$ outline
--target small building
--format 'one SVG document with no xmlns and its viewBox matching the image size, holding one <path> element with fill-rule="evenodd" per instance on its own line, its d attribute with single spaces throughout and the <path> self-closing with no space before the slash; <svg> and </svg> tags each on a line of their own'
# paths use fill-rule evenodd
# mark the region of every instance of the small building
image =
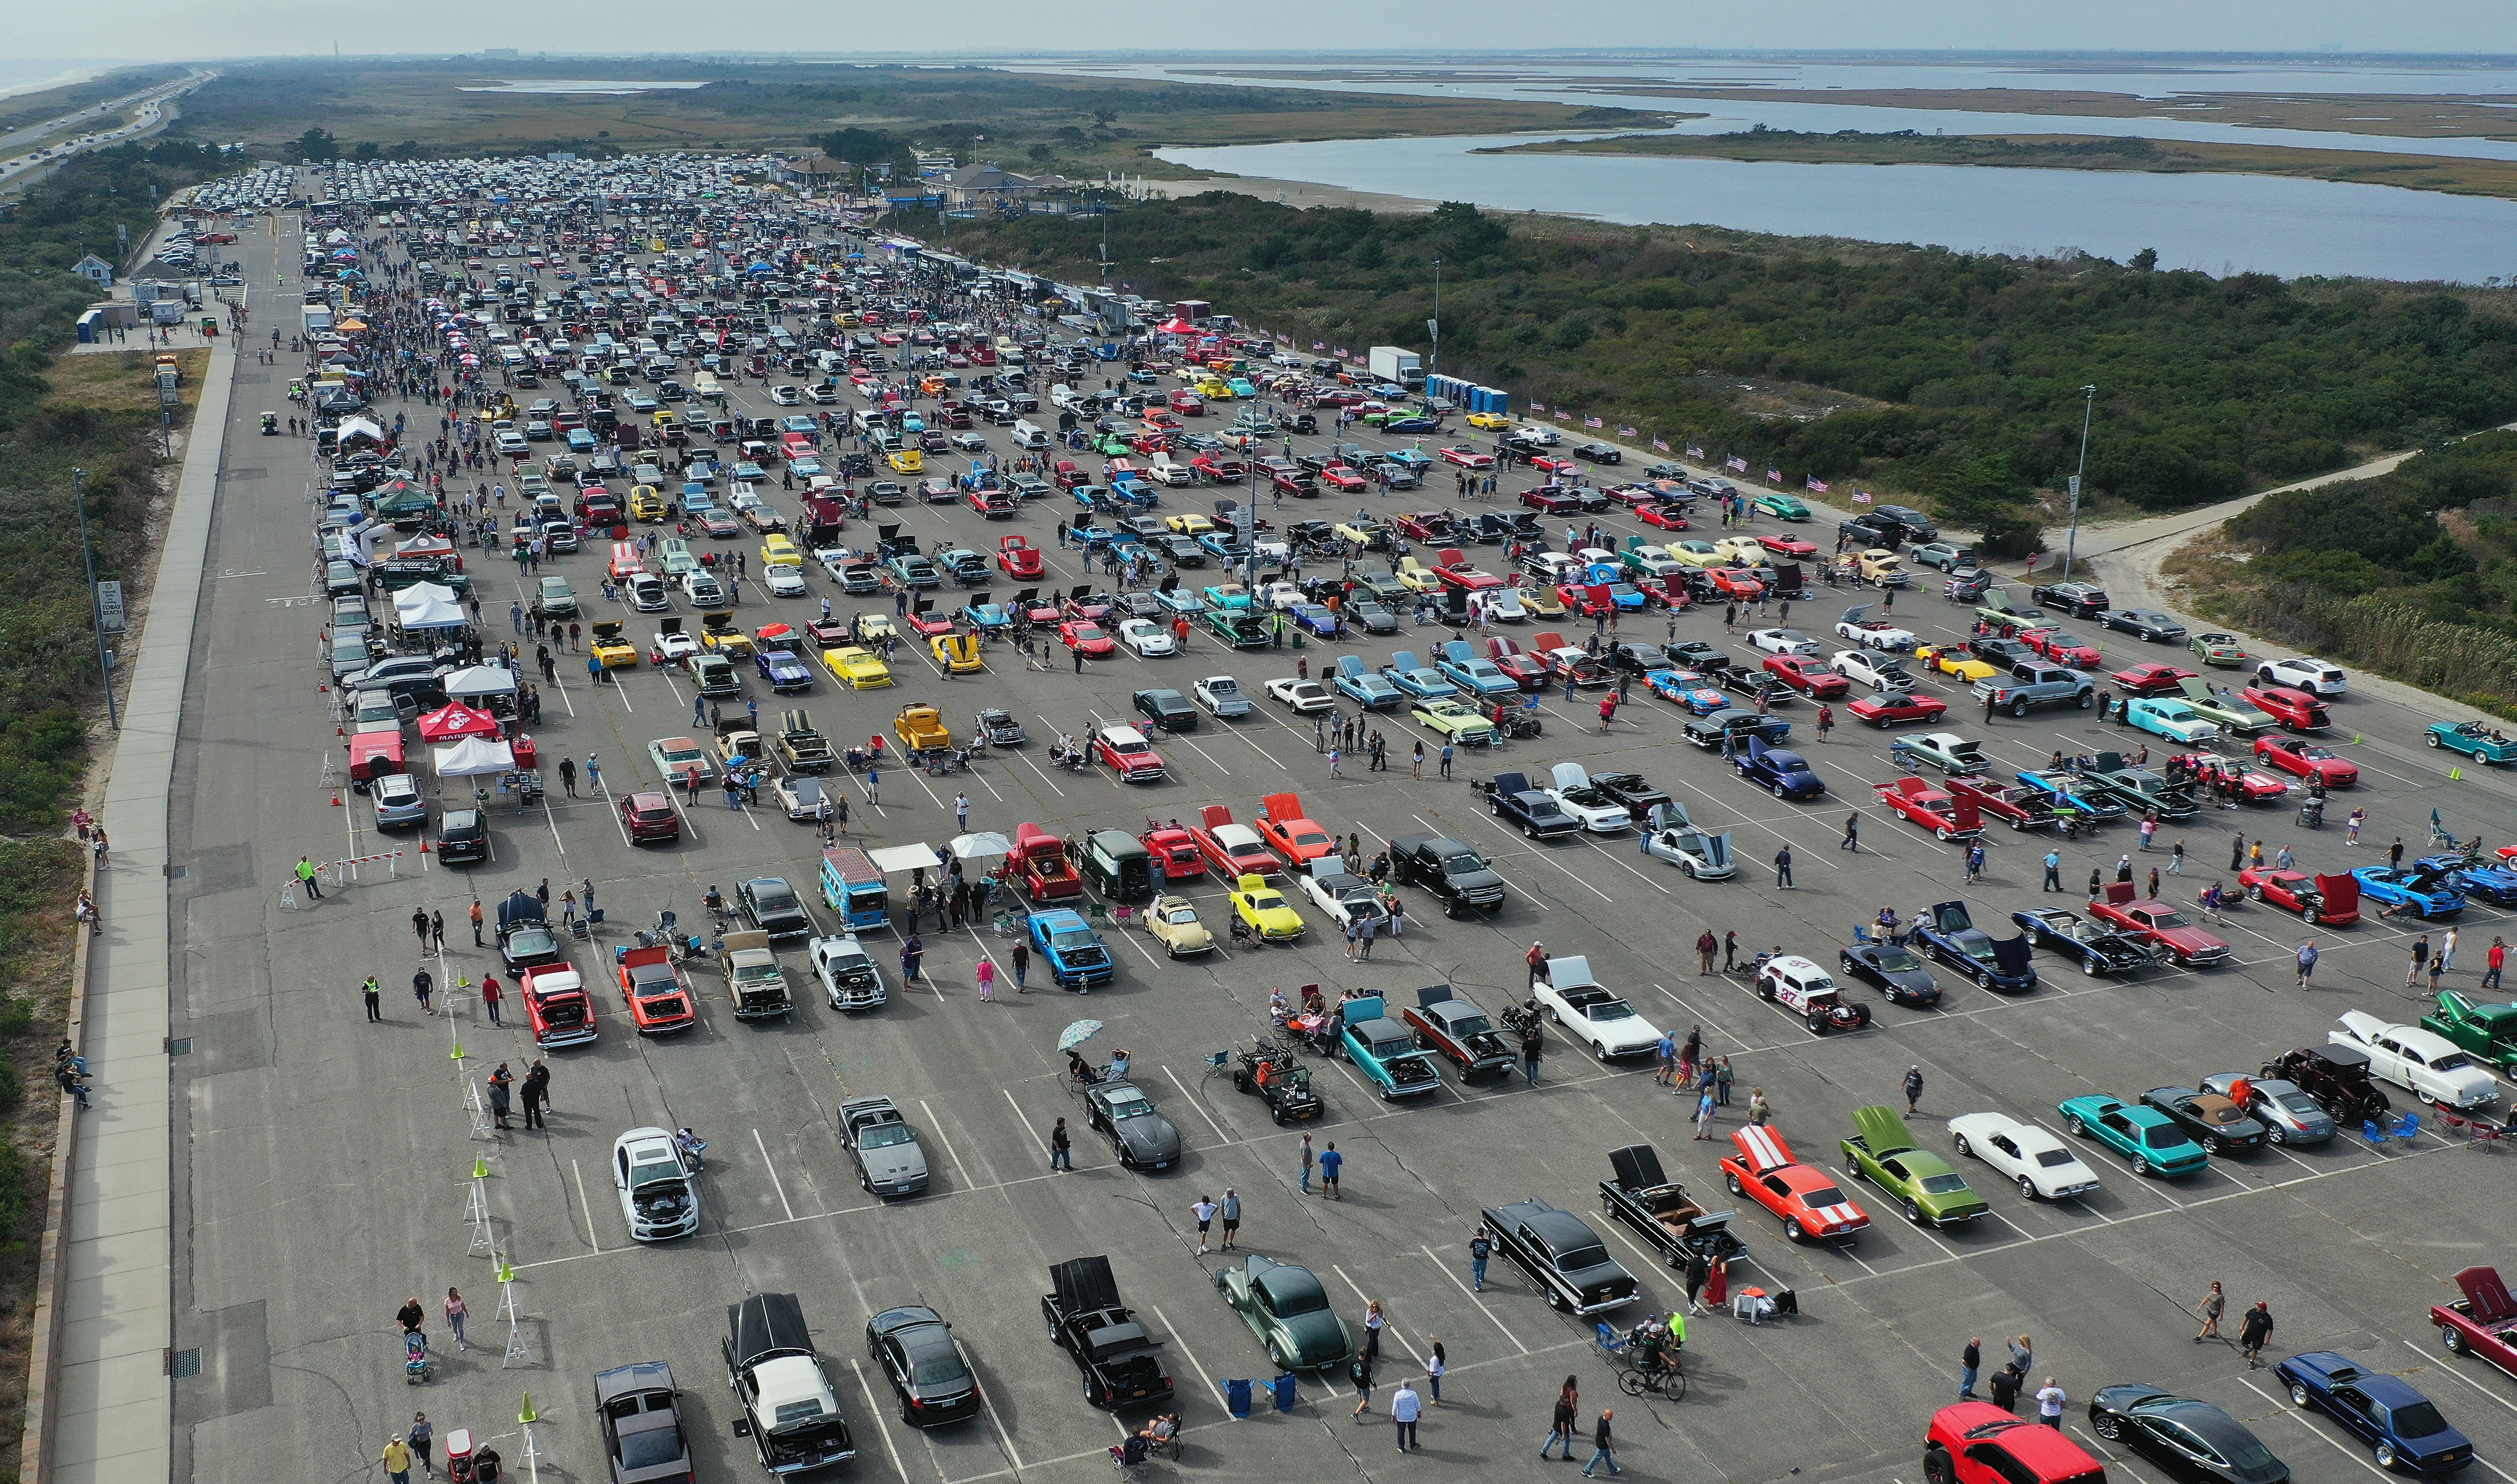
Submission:
<svg viewBox="0 0 2517 1484">
<path fill-rule="evenodd" d="M 110 288 L 114 281 L 115 272 L 112 264 L 97 255 L 91 253 L 82 257 L 70 270 L 73 274 L 89 279 L 101 287 Z"/>
</svg>

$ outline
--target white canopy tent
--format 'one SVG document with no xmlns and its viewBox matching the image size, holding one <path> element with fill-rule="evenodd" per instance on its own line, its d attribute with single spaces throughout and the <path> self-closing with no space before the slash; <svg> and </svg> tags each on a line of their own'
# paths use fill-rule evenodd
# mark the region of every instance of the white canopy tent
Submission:
<svg viewBox="0 0 2517 1484">
<path fill-rule="evenodd" d="M 483 665 L 467 668 L 448 675 L 444 680 L 444 689 L 449 698 L 468 700 L 478 698 L 515 694 L 518 688 L 515 672 L 502 666 Z"/>
<path fill-rule="evenodd" d="M 397 621 L 404 629 L 419 629 L 462 627 L 468 620 L 452 590 L 436 584 L 422 582 L 394 593 Z"/>
<path fill-rule="evenodd" d="M 869 851 L 869 859 L 876 869 L 886 873 L 922 869 L 933 870 L 941 869 L 943 863 L 929 846 L 922 843 Z"/>
<path fill-rule="evenodd" d="M 493 775 L 513 770 L 516 766 L 511 747 L 506 742 L 476 738 L 467 738 L 448 745 L 434 748 L 434 770 L 440 779 Z"/>
</svg>

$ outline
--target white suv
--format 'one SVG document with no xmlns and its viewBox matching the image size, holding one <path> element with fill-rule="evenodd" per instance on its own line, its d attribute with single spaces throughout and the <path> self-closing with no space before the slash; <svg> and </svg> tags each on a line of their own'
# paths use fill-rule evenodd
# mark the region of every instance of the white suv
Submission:
<svg viewBox="0 0 2517 1484">
<path fill-rule="evenodd" d="M 2293 688 L 2324 698 L 2338 697 L 2346 693 L 2347 681 L 2342 669 L 2320 659 L 2303 657 L 2295 658 L 2264 662 L 2258 666 L 2258 679 L 2266 685 Z"/>
</svg>

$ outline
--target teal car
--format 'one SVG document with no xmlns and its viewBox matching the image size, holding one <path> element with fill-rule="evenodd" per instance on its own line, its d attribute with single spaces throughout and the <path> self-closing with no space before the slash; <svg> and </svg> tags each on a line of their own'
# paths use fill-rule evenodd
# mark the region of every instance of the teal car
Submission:
<svg viewBox="0 0 2517 1484">
<path fill-rule="evenodd" d="M 1781 520 L 1796 522 L 1807 522 L 1813 519 L 1812 509 L 1805 502 L 1786 494 L 1767 492 L 1752 498 L 1748 504 L 1752 511 L 1761 512 Z"/>
<path fill-rule="evenodd" d="M 2068 1099 L 2057 1107 L 2073 1135 L 2097 1140 L 2126 1157 L 2134 1173 L 2178 1176 L 2197 1172 L 2208 1167 L 2208 1155 L 2167 1115 L 2153 1108 L 2131 1105 L 2111 1096 L 2092 1094 Z"/>
<path fill-rule="evenodd" d="M 2517 760 L 2517 742 L 2496 728 L 2478 721 L 2457 723 L 2438 722 L 2428 727 L 2424 740 L 2429 746 L 2461 752 L 2485 764 L 2501 764 Z"/>
<path fill-rule="evenodd" d="M 2279 726 L 2278 719 L 2247 701 L 2236 692 L 2216 693 L 2199 676 L 2188 676 L 2180 681 L 2180 689 L 2192 711 L 2224 727 L 2234 735 L 2248 736 Z"/>
<path fill-rule="evenodd" d="M 1428 1053 L 1417 1047 L 1411 1027 L 1386 1015 L 1380 996 L 1361 996 L 1345 1000 L 1340 1050 L 1371 1081 L 1385 1102 L 1433 1092 L 1439 1088 L 1443 1080 Z"/>
<path fill-rule="evenodd" d="M 1351 1336 L 1342 1318 L 1334 1312 L 1323 1286 L 1309 1270 L 1251 1253 L 1241 1264 L 1216 1270 L 1214 1280 L 1219 1293 L 1263 1343 L 1271 1361 L 1282 1371 L 1314 1370 L 1341 1365 L 1352 1351 Z"/>
<path fill-rule="evenodd" d="M 1255 399 L 1259 395 L 1256 386 L 1247 379 L 1236 377 L 1227 381 L 1227 386 L 1236 399 Z"/>
<path fill-rule="evenodd" d="M 1220 584 L 1206 587 L 1202 590 L 1206 607 L 1212 610 L 1246 611 L 1252 608 L 1252 598 L 1248 589 L 1240 584 Z"/>
</svg>

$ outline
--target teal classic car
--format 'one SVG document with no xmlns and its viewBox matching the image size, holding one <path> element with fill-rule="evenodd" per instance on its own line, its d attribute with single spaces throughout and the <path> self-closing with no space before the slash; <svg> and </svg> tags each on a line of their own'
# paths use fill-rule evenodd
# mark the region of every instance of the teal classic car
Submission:
<svg viewBox="0 0 2517 1484">
<path fill-rule="evenodd" d="M 2485 764 L 2501 764 L 2517 760 L 2517 739 L 2511 739 L 2497 728 L 2480 721 L 2454 723 L 2443 722 L 2431 724 L 2423 739 L 2429 746 L 2461 752 Z"/>
<path fill-rule="evenodd" d="M 1898 737 L 1891 744 L 1891 763 L 1911 767 L 1918 763 L 1926 763 L 1950 776 L 1985 774 L 1991 766 L 1983 749 L 1984 743 L 1946 733 L 1930 733 Z"/>
<path fill-rule="evenodd" d="M 2111 1096 L 2093 1094 L 2070 1098 L 2058 1106 L 2072 1135 L 2096 1140 L 2126 1156 L 2133 1173 L 2175 1176 L 2197 1172 L 2208 1166 L 2208 1156 L 2168 1115 L 2152 1108 L 2128 1104 Z"/>
<path fill-rule="evenodd" d="M 1768 492 L 1753 497 L 1749 502 L 1749 508 L 1784 521 L 1805 522 L 1813 520 L 1813 512 L 1805 502 L 1786 494 Z"/>
<path fill-rule="evenodd" d="M 1272 1361 L 1281 1371 L 1321 1369 L 1342 1364 L 1352 1351 L 1351 1336 L 1342 1318 L 1334 1312 L 1323 1286 L 1309 1270 L 1251 1253 L 1240 1265 L 1218 1269 L 1214 1280 L 1220 1293 L 1258 1336 Z"/>
<path fill-rule="evenodd" d="M 1849 1168 L 1898 1202 L 1908 1221 L 1943 1227 L 1968 1221 L 1988 1213 L 1989 1207 L 1939 1154 L 1919 1148 L 1901 1117 L 1885 1105 L 1856 1109 L 1853 1115 L 1856 1132 L 1839 1143 Z"/>
<path fill-rule="evenodd" d="M 1362 996 L 1344 1001 L 1341 1051 L 1364 1075 L 1386 1101 L 1431 1092 L 1441 1086 L 1441 1076 L 1429 1055 L 1417 1047 L 1413 1031 L 1399 1020 L 1386 1016 L 1380 996 Z"/>
</svg>

